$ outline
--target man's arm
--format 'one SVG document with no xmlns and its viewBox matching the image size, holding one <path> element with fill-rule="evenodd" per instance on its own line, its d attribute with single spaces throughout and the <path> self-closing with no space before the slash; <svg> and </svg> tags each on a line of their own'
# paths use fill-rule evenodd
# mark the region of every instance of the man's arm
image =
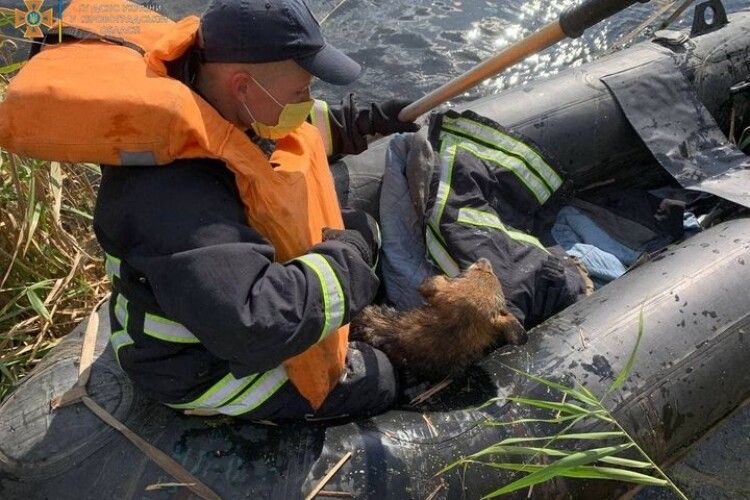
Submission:
<svg viewBox="0 0 750 500">
<path fill-rule="evenodd" d="M 244 222 L 244 212 L 231 173 L 213 161 L 182 161 L 166 167 L 110 167 L 106 169 L 99 196 L 95 227 L 99 240 L 106 251 L 118 256 L 144 276 L 159 306 L 169 318 L 184 325 L 217 357 L 231 362 L 236 377 L 272 368 L 321 340 L 370 303 L 378 286 L 377 278 L 356 247 L 340 241 L 328 241 L 313 247 L 307 256 L 284 263 L 274 262 L 272 246 Z"/>
<path fill-rule="evenodd" d="M 387 101 L 381 104 L 372 104 L 363 107 L 356 104 L 354 94 L 350 93 L 337 105 L 330 105 L 325 102 L 317 99 L 310 115 L 309 121 L 319 129 L 329 157 L 348 154 L 357 154 L 366 150 L 368 145 L 368 138 L 377 135 L 387 135 L 400 132 L 416 132 L 420 127 L 414 123 L 405 123 L 398 120 L 398 114 L 411 101 L 395 100 Z"/>
</svg>

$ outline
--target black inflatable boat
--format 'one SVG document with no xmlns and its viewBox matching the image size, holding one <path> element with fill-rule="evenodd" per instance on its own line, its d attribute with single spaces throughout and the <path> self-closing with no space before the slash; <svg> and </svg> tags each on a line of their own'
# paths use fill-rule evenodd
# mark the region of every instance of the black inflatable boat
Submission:
<svg viewBox="0 0 750 500">
<path fill-rule="evenodd" d="M 175 459 L 224 498 L 303 498 L 347 451 L 353 454 L 325 487 L 359 498 L 477 498 L 510 481 L 511 473 L 476 466 L 435 476 L 444 465 L 512 435 L 537 435 L 546 431 L 541 425 L 502 427 L 484 425 L 488 419 L 506 421 L 523 417 L 525 409 L 503 400 L 482 408 L 482 403 L 501 395 L 546 395 L 546 388 L 507 369 L 506 365 L 546 377 L 584 384 L 595 394 L 602 395 L 634 347 L 639 314 L 643 313 L 644 331 L 632 376 L 609 402 L 615 416 L 657 462 L 665 461 L 691 444 L 750 396 L 750 293 L 750 218 L 738 217 L 750 196 L 749 162 L 721 133 L 728 132 L 732 106 L 750 73 L 750 12 L 739 12 L 725 25 L 717 14 L 711 26 L 699 18 L 691 33 L 663 32 L 658 38 L 576 69 L 472 103 L 467 107 L 520 133 L 554 153 L 578 193 L 608 185 L 680 183 L 684 188 L 714 195 L 726 215 L 702 233 L 672 247 L 534 329 L 526 346 L 496 350 L 471 371 L 465 381 L 456 382 L 421 405 L 400 407 L 376 418 L 330 423 L 302 423 L 290 425 L 242 424 L 223 419 L 187 417 L 148 400 L 134 390 L 107 347 L 107 315 L 102 315 L 89 391 L 93 399 L 132 429 Z M 148 458 L 81 404 L 51 411 L 49 402 L 72 387 L 77 379 L 83 331 L 79 328 L 60 343 L 0 407 L 0 498 L 173 498 L 190 494 L 183 487 L 145 491 L 148 485 L 174 481 Z M 380 142 L 358 157 L 346 158 L 333 166 L 342 201 L 377 213 L 379 181 L 386 145 Z M 617 482 L 557 482 L 534 490 L 539 497 L 612 497 L 626 488 Z"/>
</svg>

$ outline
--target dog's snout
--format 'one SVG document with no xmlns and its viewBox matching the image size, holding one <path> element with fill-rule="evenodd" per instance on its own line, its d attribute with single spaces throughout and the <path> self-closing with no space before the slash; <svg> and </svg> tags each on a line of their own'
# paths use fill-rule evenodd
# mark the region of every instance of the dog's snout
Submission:
<svg viewBox="0 0 750 500">
<path fill-rule="evenodd" d="M 493 271 L 492 266 L 489 260 L 485 258 L 480 258 L 474 263 L 472 267 L 473 267 L 480 270 L 488 272 L 492 272 Z"/>
<path fill-rule="evenodd" d="M 519 322 L 514 320 L 506 331 L 505 334 L 507 342 L 514 345 L 521 345 L 525 344 L 528 340 L 528 334 L 526 330 Z"/>
</svg>

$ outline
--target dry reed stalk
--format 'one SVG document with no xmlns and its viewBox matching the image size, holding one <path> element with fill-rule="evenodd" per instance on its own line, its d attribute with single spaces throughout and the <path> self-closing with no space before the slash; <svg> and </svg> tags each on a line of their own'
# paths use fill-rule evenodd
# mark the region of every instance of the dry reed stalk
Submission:
<svg viewBox="0 0 750 500">
<path fill-rule="evenodd" d="M 109 283 L 104 274 L 101 253 L 93 233 L 91 220 L 99 178 L 96 166 L 41 161 L 25 158 L 0 150 L 0 400 L 7 396 L 13 385 L 19 381 L 61 337 L 67 334 L 109 290 Z M 0 100 L 4 90 L 0 81 Z"/>
</svg>

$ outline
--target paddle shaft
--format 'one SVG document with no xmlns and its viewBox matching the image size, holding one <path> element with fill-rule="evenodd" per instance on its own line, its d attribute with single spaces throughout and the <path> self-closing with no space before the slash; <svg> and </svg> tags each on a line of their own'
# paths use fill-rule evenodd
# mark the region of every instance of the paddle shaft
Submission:
<svg viewBox="0 0 750 500">
<path fill-rule="evenodd" d="M 462 93 L 513 65 L 567 38 L 576 38 L 582 35 L 585 30 L 637 2 L 645 3 L 650 0 L 586 0 L 581 4 L 565 11 L 558 20 L 548 24 L 531 35 L 503 50 L 499 53 L 406 107 L 399 113 L 399 121 L 410 122 L 441 104 Z"/>
</svg>

